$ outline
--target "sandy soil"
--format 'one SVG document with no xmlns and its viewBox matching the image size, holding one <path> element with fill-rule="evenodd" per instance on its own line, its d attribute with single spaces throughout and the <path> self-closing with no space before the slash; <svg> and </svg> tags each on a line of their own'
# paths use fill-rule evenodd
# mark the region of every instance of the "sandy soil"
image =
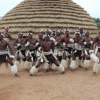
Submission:
<svg viewBox="0 0 100 100">
<path fill-rule="evenodd" d="M 93 63 L 92 61 L 88 71 L 84 71 L 86 70 L 83 68 L 76 68 L 78 69 L 74 72 L 71 72 L 70 69 L 67 70 L 65 74 L 60 74 L 57 72 L 47 72 L 49 73 L 44 72 L 40 72 L 35 76 L 31 77 L 27 75 L 29 75 L 29 72 L 25 71 L 21 65 L 19 72 L 20 77 L 14 77 L 11 72 L 10 69 L 10 65 L 8 70 L 6 70 L 5 65 L 2 65 L 0 68 L 0 100 L 100 100 L 100 73 L 99 71 L 97 76 L 93 76 L 92 73 L 93 73 L 92 69 L 93 65 Z"/>
</svg>

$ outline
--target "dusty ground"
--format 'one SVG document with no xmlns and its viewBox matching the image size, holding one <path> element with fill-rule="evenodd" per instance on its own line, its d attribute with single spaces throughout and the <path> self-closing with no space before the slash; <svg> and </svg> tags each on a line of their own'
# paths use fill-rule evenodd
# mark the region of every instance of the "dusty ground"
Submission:
<svg viewBox="0 0 100 100">
<path fill-rule="evenodd" d="M 29 75 L 29 72 L 26 72 L 21 66 L 19 72 L 20 77 L 14 77 L 11 73 L 10 68 L 10 66 L 8 70 L 6 70 L 4 65 L 3 64 L 0 68 L 0 100 L 100 100 L 100 73 L 99 71 L 97 76 L 93 76 L 92 73 L 92 69 L 93 63 L 92 61 L 90 67 L 88 71 L 85 71 L 84 68 L 79 68 L 74 72 L 72 72 L 68 69 L 65 74 L 62 75 L 57 72 L 47 72 L 49 73 L 40 72 L 35 76 L 31 77 L 27 75 Z"/>
</svg>

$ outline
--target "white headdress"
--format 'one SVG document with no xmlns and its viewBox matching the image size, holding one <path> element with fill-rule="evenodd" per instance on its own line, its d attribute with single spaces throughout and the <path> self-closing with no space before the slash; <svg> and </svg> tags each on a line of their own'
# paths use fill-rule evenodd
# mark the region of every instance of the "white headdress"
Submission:
<svg viewBox="0 0 100 100">
<path fill-rule="evenodd" d="M 78 31 L 76 31 L 75 34 L 79 34 L 80 36 L 80 32 Z"/>
<path fill-rule="evenodd" d="M 23 33 L 21 32 L 19 32 L 18 35 L 21 34 L 19 35 L 23 35 Z"/>
</svg>

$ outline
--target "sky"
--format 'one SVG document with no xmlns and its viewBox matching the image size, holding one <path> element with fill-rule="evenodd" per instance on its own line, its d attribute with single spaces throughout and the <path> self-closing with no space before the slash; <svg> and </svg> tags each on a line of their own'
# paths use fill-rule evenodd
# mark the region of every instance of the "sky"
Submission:
<svg viewBox="0 0 100 100">
<path fill-rule="evenodd" d="M 100 18 L 100 14 L 99 9 L 100 11 L 99 7 L 100 9 L 100 0 L 71 0 L 78 4 L 82 7 L 89 13 L 91 17 L 96 18 Z M 16 6 L 23 1 L 25 0 L 0 0 L 0 16 L 4 16 L 5 14 Z"/>
</svg>

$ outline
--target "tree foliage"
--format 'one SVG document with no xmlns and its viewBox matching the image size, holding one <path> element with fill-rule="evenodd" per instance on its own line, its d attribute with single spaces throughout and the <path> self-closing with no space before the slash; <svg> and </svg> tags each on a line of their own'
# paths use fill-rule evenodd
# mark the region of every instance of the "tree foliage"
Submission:
<svg viewBox="0 0 100 100">
<path fill-rule="evenodd" d="M 93 18 L 93 19 L 96 23 L 99 30 L 100 30 L 100 18 Z"/>
</svg>

